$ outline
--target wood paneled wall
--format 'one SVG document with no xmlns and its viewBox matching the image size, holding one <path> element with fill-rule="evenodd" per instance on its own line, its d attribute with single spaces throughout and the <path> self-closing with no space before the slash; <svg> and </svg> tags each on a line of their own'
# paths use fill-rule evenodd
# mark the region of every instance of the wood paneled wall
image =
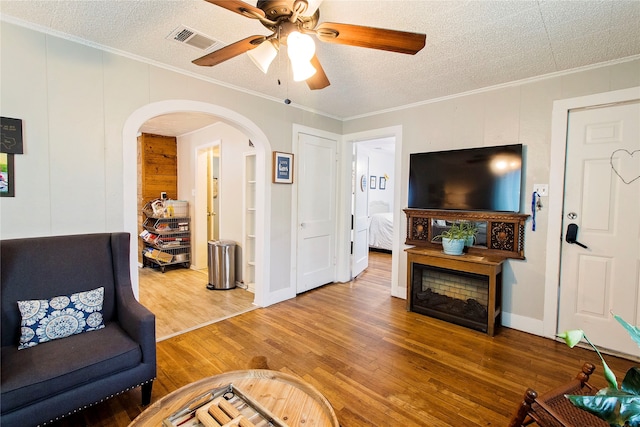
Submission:
<svg viewBox="0 0 640 427">
<path fill-rule="evenodd" d="M 177 199 L 177 138 L 164 136 L 142 133 L 138 138 L 138 182 L 137 186 L 138 200 L 138 224 L 140 230 L 144 219 L 141 211 L 145 204 L 160 197 L 160 192 L 166 192 L 169 199 Z M 139 252 L 139 262 L 143 261 Z"/>
</svg>

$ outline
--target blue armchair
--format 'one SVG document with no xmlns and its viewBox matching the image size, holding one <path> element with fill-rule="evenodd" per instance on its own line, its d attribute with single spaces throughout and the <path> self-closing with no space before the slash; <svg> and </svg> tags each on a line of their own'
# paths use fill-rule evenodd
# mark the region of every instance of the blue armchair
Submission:
<svg viewBox="0 0 640 427">
<path fill-rule="evenodd" d="M 129 268 L 130 236 L 127 232 L 92 234 L 29 238 L 0 241 L 1 324 L 1 346 L 0 423 L 5 427 L 43 425 L 135 387 L 142 386 L 142 405 L 150 403 L 152 385 L 156 372 L 155 316 L 135 299 L 132 291 Z M 70 295 L 101 287 L 105 289 L 101 315 L 105 327 L 45 342 L 19 350 L 22 315 L 18 308 L 18 301 L 47 299 L 63 295 Z"/>
</svg>

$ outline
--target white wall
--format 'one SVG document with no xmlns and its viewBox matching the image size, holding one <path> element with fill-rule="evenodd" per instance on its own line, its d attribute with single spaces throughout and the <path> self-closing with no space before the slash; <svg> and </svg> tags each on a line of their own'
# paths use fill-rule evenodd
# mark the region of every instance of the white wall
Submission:
<svg viewBox="0 0 640 427">
<path fill-rule="evenodd" d="M 200 236 L 207 236 L 206 221 L 194 221 L 196 214 L 195 210 L 196 204 L 195 190 L 199 187 L 207 188 L 202 181 L 198 187 L 196 172 L 198 168 L 196 151 L 219 141 L 221 159 L 218 179 L 219 193 L 217 201 L 221 204 L 217 213 L 220 230 L 219 240 L 231 240 L 237 243 L 238 262 L 241 258 L 243 237 L 242 223 L 243 191 L 243 175 L 244 153 L 254 149 L 249 146 L 248 137 L 238 130 L 221 121 L 200 130 L 178 137 L 178 199 L 189 201 L 190 211 L 193 227 L 192 234 Z M 192 250 L 193 259 L 203 259 L 199 251 L 206 251 L 206 246 L 197 245 Z M 242 269 L 236 269 L 236 280 L 242 280 Z M 203 265 L 195 265 L 196 268 L 207 268 L 205 256 Z"/>
<path fill-rule="evenodd" d="M 376 176 L 376 188 L 374 189 L 369 188 L 369 203 L 377 201 L 380 201 L 388 204 L 392 212 L 395 204 L 393 202 L 394 197 L 393 186 L 391 179 L 394 175 L 394 153 L 386 151 L 378 150 L 368 150 L 367 152 L 369 159 L 369 176 Z M 389 176 L 384 190 L 380 189 L 380 178 L 385 175 Z"/>
<path fill-rule="evenodd" d="M 288 105 L 234 90 L 15 25 L 2 21 L 0 32 L 2 59 L 0 66 L 0 107 L 2 116 L 22 119 L 25 143 L 25 154 L 16 156 L 16 197 L 0 200 L 0 236 L 4 239 L 10 238 L 95 232 L 122 231 L 130 221 L 125 218 L 125 209 L 130 203 L 125 190 L 125 167 L 136 159 L 124 159 L 123 132 L 129 118 L 140 109 L 150 104 L 170 100 L 187 100 L 220 106 L 250 120 L 266 137 L 272 150 L 291 152 L 291 130 L 294 123 L 338 133 L 343 125 L 339 121 L 297 109 Z M 285 207 L 290 212 L 292 196 L 290 186 L 280 186 L 276 191 L 270 192 L 273 211 L 266 213 L 271 230 L 281 230 L 267 243 L 269 252 L 280 256 L 271 258 L 268 268 L 270 283 L 279 288 L 292 287 L 289 280 L 291 247 L 290 219 L 277 214 Z M 265 160 L 270 171 L 269 152 Z"/>
<path fill-rule="evenodd" d="M 395 213 L 405 218 L 401 209 L 407 205 L 409 153 L 515 143 L 525 144 L 524 189 L 521 202 L 525 213 L 530 213 L 529 200 L 534 183 L 550 183 L 549 192 L 564 191 L 550 182 L 550 150 L 552 107 L 555 100 L 621 89 L 640 85 L 640 59 L 627 62 L 516 84 L 428 103 L 388 113 L 350 120 L 344 123 L 344 134 L 401 124 L 403 130 L 401 185 L 401 206 L 395 206 Z M 537 214 L 536 232 L 531 231 L 530 220 L 527 224 L 525 243 L 526 260 L 509 260 L 503 275 L 503 323 L 529 332 L 542 334 L 544 313 L 544 293 L 548 212 L 545 208 Z M 406 277 L 406 252 L 399 252 L 399 278 Z M 398 238 L 405 241 L 401 231 Z M 557 240 L 561 236 L 549 236 Z"/>
</svg>

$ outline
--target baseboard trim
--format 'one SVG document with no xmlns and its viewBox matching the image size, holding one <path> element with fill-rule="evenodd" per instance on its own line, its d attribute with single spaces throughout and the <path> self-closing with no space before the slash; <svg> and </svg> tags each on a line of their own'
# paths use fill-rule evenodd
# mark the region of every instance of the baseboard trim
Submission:
<svg viewBox="0 0 640 427">
<path fill-rule="evenodd" d="M 544 325 L 542 320 L 527 317 L 505 312 L 502 312 L 502 324 L 503 326 L 540 336 L 544 336 Z"/>
</svg>

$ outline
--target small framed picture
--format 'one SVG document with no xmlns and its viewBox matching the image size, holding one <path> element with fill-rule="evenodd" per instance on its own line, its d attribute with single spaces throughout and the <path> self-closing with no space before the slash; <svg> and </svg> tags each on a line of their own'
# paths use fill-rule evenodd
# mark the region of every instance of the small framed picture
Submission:
<svg viewBox="0 0 640 427">
<path fill-rule="evenodd" d="M 375 176 L 371 176 L 370 179 L 370 189 L 376 189 L 377 177 Z"/>
<path fill-rule="evenodd" d="M 293 184 L 293 154 L 289 153 L 277 152 L 273 152 L 273 183 Z"/>
<path fill-rule="evenodd" d="M 380 177 L 379 184 L 379 189 L 381 190 L 385 190 L 386 188 L 386 178 L 384 177 Z"/>
<path fill-rule="evenodd" d="M 14 159 L 14 154 L 0 153 L 0 197 L 15 197 L 15 182 Z"/>
</svg>

